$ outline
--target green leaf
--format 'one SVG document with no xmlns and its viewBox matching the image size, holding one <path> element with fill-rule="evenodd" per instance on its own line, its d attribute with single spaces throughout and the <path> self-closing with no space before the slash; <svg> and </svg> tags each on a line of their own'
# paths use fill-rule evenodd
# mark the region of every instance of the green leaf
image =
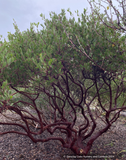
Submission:
<svg viewBox="0 0 126 160">
<path fill-rule="evenodd" d="M 10 95 L 9 98 L 10 99 L 12 99 L 14 97 Z"/>
<path fill-rule="evenodd" d="M 6 81 L 8 80 L 4 81 L 1 88 L 4 89 L 7 85 L 8 82 Z"/>
</svg>

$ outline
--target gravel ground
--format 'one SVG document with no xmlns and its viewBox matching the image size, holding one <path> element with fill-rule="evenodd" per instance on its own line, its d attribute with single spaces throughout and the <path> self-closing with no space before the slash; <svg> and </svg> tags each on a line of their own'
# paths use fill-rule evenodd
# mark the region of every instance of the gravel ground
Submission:
<svg viewBox="0 0 126 160">
<path fill-rule="evenodd" d="M 88 157 L 83 158 L 85 157 L 75 157 L 75 156 L 71 150 L 62 147 L 59 141 L 51 141 L 44 143 L 33 143 L 28 137 L 16 134 L 8 134 L 0 136 L 0 160 L 64 160 L 68 159 L 72 160 L 79 159 L 86 159 L 95 160 L 93 159 L 100 160 L 105 160 L 109 159 L 118 160 L 118 159 L 125 160 L 126 158 L 126 121 L 124 117 L 120 117 L 120 118 L 112 127 L 109 131 L 101 136 L 95 141 L 91 150 Z M 16 126 L 5 126 L 1 125 L 0 128 L 0 132 L 7 130 L 11 130 L 13 129 L 19 131 L 23 130 L 22 129 Z M 39 136 L 42 138 L 49 137 L 49 133 L 45 132 L 43 132 L 45 133 Z M 4 120 L 6 118 L 1 115 L 0 114 L 0 119 Z M 121 152 L 120 157 L 118 157 L 114 156 Z M 79 124 L 81 121 L 81 116 L 78 122 Z M 102 123 L 101 122 L 99 125 L 100 128 L 100 124 L 102 127 Z M 55 135 L 59 135 L 58 131 Z M 9 112 L 8 115 L 10 114 Z"/>
</svg>

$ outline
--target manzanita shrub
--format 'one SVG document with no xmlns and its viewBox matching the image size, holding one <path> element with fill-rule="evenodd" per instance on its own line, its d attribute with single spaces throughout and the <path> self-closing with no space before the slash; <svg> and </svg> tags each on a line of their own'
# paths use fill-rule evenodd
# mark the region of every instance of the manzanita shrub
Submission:
<svg viewBox="0 0 126 160">
<path fill-rule="evenodd" d="M 95 13 L 87 16 L 85 8 L 84 11 L 81 15 L 81 17 L 77 11 L 78 21 L 74 18 L 67 19 L 64 10 L 58 15 L 54 13 L 50 13 L 50 20 L 43 18 L 45 17 L 41 14 L 44 21 L 44 25 L 41 24 L 42 30 L 35 32 L 34 27 L 40 24 L 31 24 L 30 30 L 21 33 L 15 23 L 15 34 L 8 33 L 9 42 L 2 42 L 0 48 L 0 102 L 0 114 L 5 116 L 7 120 L 5 123 L 1 118 L 0 125 L 6 125 L 17 126 L 23 129 L 23 131 L 11 130 L 0 132 L 0 136 L 9 133 L 15 133 L 27 136 L 34 142 L 46 142 L 52 140 L 60 141 L 62 146 L 71 150 L 76 154 L 88 155 L 94 141 L 100 136 L 107 131 L 120 116 L 120 112 L 126 109 L 126 79 L 125 66 L 126 56 L 125 35 L 119 30 L 115 30 L 111 27 L 108 27 L 101 23 L 99 16 L 109 25 L 109 21 L 106 20 L 105 14 Z M 9 111 L 18 117 L 21 121 L 9 121 L 9 118 L 15 118 L 7 115 L 8 111 Z M 37 138 L 37 135 L 41 135 L 46 132 L 49 132 L 50 137 L 44 138 Z M 57 131 L 65 136 L 54 136 Z M 103 122 L 103 126 L 99 128 L 99 121 Z M 78 125 L 77 121 L 80 117 L 82 118 Z M 34 124 L 35 129 L 32 128 L 31 123 Z M 116 24 L 115 20 L 112 25 Z M 122 25 L 126 24 L 121 21 Z M 96 101 L 97 105 L 93 106 Z"/>
</svg>

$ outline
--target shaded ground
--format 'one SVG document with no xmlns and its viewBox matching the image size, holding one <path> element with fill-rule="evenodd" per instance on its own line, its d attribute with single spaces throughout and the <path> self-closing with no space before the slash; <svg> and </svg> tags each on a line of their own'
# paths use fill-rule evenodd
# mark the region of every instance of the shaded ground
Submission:
<svg viewBox="0 0 126 160">
<path fill-rule="evenodd" d="M 56 141 L 51 141 L 44 143 L 39 143 L 35 144 L 27 137 L 16 134 L 8 134 L 1 136 L 0 137 L 0 160 L 51 160 L 69 160 L 82 159 L 95 160 L 93 159 L 100 160 L 109 160 L 107 159 L 114 160 L 119 160 L 117 159 L 125 160 L 126 158 L 126 121 L 124 117 L 120 117 L 120 118 L 112 127 L 108 132 L 104 134 L 95 141 L 91 150 L 88 156 L 84 157 L 79 156 L 75 156 L 71 150 L 66 149 L 61 146 L 60 142 Z M 2 131 L 10 128 L 12 131 L 12 126 L 0 126 L 0 130 L 2 133 Z M 44 134 L 39 137 L 43 138 L 48 137 L 48 133 L 46 131 Z M 20 130 L 21 132 L 21 129 L 17 127 L 13 127 L 13 129 Z M 0 118 L 4 118 L 1 115 Z M 120 154 L 118 153 L 121 152 Z"/>
</svg>

